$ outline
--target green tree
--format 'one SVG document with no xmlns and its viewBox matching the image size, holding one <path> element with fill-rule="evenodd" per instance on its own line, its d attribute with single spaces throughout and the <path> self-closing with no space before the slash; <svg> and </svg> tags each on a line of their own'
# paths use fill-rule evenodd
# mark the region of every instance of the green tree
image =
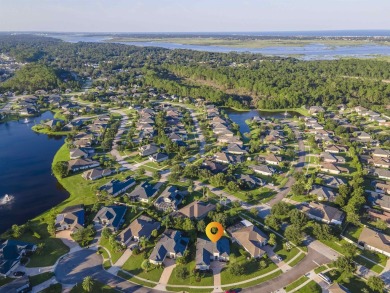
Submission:
<svg viewBox="0 0 390 293">
<path fill-rule="evenodd" d="M 280 220 L 273 215 L 271 214 L 267 216 L 266 216 L 265 220 L 265 224 L 271 228 L 275 230 L 279 230 L 281 226 Z"/>
<path fill-rule="evenodd" d="M 205 232 L 206 226 L 205 222 L 203 221 L 205 220 L 200 220 L 197 224 L 197 228 L 198 232 Z"/>
<path fill-rule="evenodd" d="M 348 276 L 352 275 L 353 273 L 356 269 L 356 265 L 352 258 L 344 256 L 340 256 L 334 263 L 335 267 L 342 273 Z"/>
<path fill-rule="evenodd" d="M 91 276 L 88 276 L 84 278 L 82 283 L 82 287 L 84 291 L 88 292 L 92 292 L 92 289 L 94 285 L 94 282 Z"/>
<path fill-rule="evenodd" d="M 59 161 L 54 164 L 53 169 L 54 174 L 55 174 L 61 177 L 62 178 L 66 177 L 68 174 L 68 162 L 64 161 Z"/>
<path fill-rule="evenodd" d="M 270 233 L 269 236 L 268 244 L 272 246 L 276 245 L 277 241 L 276 243 L 276 235 L 274 233 Z"/>
<path fill-rule="evenodd" d="M 353 244 L 351 243 L 344 243 L 342 247 L 343 253 L 346 257 L 350 257 L 352 258 L 358 254 L 359 252 L 358 248 Z"/>
<path fill-rule="evenodd" d="M 243 265 L 238 263 L 231 263 L 229 266 L 229 273 L 233 274 L 231 275 L 239 276 L 243 275 L 245 270 Z"/>
<path fill-rule="evenodd" d="M 298 226 L 303 227 L 305 226 L 307 222 L 307 218 L 306 215 L 297 209 L 293 209 L 289 212 L 290 221 L 293 225 L 297 225 Z"/>
<path fill-rule="evenodd" d="M 156 238 L 158 236 L 158 232 L 157 229 L 154 229 L 151 233 L 152 237 Z"/>
<path fill-rule="evenodd" d="M 15 224 L 11 226 L 12 233 L 12 237 L 17 238 L 18 238 L 23 234 L 23 230 L 24 230 L 22 226 L 19 226 Z"/>
<path fill-rule="evenodd" d="M 375 276 L 373 275 L 369 277 L 368 277 L 367 281 L 367 285 L 373 290 L 379 292 L 384 292 L 385 287 L 385 283 L 379 276 Z"/>
<path fill-rule="evenodd" d="M 184 279 L 183 280 L 187 278 L 189 274 L 189 272 L 187 268 L 184 266 L 180 265 L 176 267 L 176 277 L 180 279 Z"/>
<path fill-rule="evenodd" d="M 292 242 L 298 245 L 300 245 L 302 242 L 304 238 L 303 232 L 301 231 L 301 227 L 300 227 L 296 225 L 289 225 L 286 229 L 284 234 L 287 239 Z"/>
</svg>

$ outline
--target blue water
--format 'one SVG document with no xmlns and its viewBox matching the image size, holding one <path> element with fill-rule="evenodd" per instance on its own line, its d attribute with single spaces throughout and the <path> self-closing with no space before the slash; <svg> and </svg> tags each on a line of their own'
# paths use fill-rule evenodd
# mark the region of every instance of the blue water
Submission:
<svg viewBox="0 0 390 293">
<path fill-rule="evenodd" d="M 241 134 L 243 134 L 247 132 L 251 132 L 249 127 L 246 123 L 245 121 L 254 117 L 272 118 L 281 119 L 285 118 L 284 114 L 286 113 L 284 112 L 271 112 L 255 110 L 247 111 L 237 111 L 230 109 L 226 109 L 225 112 L 229 117 L 232 121 L 239 125 Z M 289 118 L 297 116 L 302 116 L 297 112 L 291 111 L 287 111 L 288 116 L 286 117 Z"/>
<path fill-rule="evenodd" d="M 168 49 L 186 49 L 213 52 L 243 52 L 258 53 L 269 56 L 294 56 L 304 60 L 328 60 L 349 57 L 371 58 L 379 55 L 390 56 L 390 46 L 376 44 L 370 43 L 366 45 L 346 46 L 328 46 L 321 43 L 321 40 L 317 40 L 310 44 L 303 46 L 285 46 L 277 47 L 249 48 L 195 45 L 182 44 L 173 42 L 153 42 L 149 41 L 133 42 L 117 42 L 122 44 L 146 47 L 160 47 Z M 390 37 L 390 31 L 386 30 L 370 31 L 333 31 L 279 32 L 247 32 L 225 33 L 172 33 L 150 34 L 141 34 L 143 35 L 164 36 L 181 35 L 189 36 L 191 35 L 196 36 L 209 35 L 232 36 L 236 35 L 245 36 L 301 36 L 305 37 L 312 36 L 322 37 L 331 36 L 354 36 L 359 37 L 368 36 L 372 37 L 376 36 L 385 37 Z M 56 37 L 68 42 L 103 42 L 120 34 L 90 34 L 86 33 L 82 34 L 68 33 L 70 34 L 48 34 L 48 36 Z M 121 36 L 137 36 L 134 34 L 123 34 L 122 32 Z"/>
<path fill-rule="evenodd" d="M 45 112 L 40 117 L 32 118 L 30 123 L 26 124 L 23 120 L 4 123 L 0 123 L 0 228 L 0 233 L 3 232 L 13 224 L 22 224 L 54 206 L 67 198 L 68 194 L 51 174 L 51 164 L 55 154 L 64 142 L 64 137 L 49 137 L 43 134 L 37 134 L 30 129 L 34 124 L 46 119 L 50 119 L 54 116 L 49 112 Z M 5 194 L 13 195 L 13 200 L 4 205 L 1 200 Z"/>
</svg>

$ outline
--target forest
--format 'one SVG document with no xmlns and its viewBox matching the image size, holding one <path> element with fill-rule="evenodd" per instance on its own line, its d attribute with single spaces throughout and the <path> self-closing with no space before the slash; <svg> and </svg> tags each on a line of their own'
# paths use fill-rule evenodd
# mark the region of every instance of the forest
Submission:
<svg viewBox="0 0 390 293">
<path fill-rule="evenodd" d="M 373 59 L 362 60 L 356 59 L 346 59 L 323 61 L 305 61 L 292 58 L 272 57 L 247 53 L 222 53 L 185 50 L 173 50 L 149 47 L 139 47 L 110 43 L 68 43 L 52 38 L 29 35 L 0 35 L 0 52 L 10 55 L 19 61 L 39 64 L 39 67 L 27 67 L 0 86 L 4 89 L 30 90 L 38 86 L 56 87 L 60 83 L 53 75 L 60 76 L 59 72 L 75 73 L 79 78 L 91 77 L 107 88 L 111 85 L 130 87 L 135 83 L 144 86 L 151 86 L 169 94 L 204 98 L 219 105 L 240 108 L 254 107 L 264 109 L 290 108 L 315 105 L 334 106 L 339 104 L 360 105 L 371 108 L 379 108 L 390 103 L 390 63 Z M 136 75 L 142 75 L 144 79 L 137 79 Z"/>
</svg>

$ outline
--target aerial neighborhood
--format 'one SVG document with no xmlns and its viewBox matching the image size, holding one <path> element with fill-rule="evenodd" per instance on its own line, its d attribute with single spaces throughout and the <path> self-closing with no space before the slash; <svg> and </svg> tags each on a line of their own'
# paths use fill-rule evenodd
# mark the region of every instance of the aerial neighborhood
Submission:
<svg viewBox="0 0 390 293">
<path fill-rule="evenodd" d="M 0 292 L 60 292 L 71 285 L 80 290 L 89 274 L 96 284 L 109 285 L 125 292 L 139 292 L 185 291 L 190 292 L 236 292 L 250 288 L 251 292 L 385 292 L 390 288 L 390 119 L 388 109 L 382 112 L 351 103 L 338 105 L 314 104 L 287 111 L 256 113 L 250 116 L 244 111 L 235 111 L 203 96 L 179 94 L 179 90 L 166 90 L 159 82 L 153 82 L 147 72 L 149 64 L 142 70 L 128 72 L 115 64 L 90 62 L 83 65 L 88 68 L 82 81 L 89 86 L 76 88 L 66 83 L 63 89 L 51 90 L 44 88 L 32 91 L 1 93 L 5 101 L 0 113 L 3 122 L 15 119 L 30 126 L 38 134 L 62 139 L 63 144 L 53 159 L 52 171 L 59 184 L 69 193 L 69 197 L 43 214 L 23 225 L 14 225 L 0 237 Z M 211 222 L 219 222 L 224 228 L 222 237 L 214 242 L 206 236 L 206 226 Z M 0 60 L 17 68 L 24 66 L 2 54 Z M 355 291 L 359 283 L 365 291 Z"/>
</svg>

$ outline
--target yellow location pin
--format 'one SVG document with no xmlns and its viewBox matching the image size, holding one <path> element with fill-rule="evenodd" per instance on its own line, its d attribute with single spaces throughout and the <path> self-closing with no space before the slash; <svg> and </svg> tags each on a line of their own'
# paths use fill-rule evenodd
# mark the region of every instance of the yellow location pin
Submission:
<svg viewBox="0 0 390 293">
<path fill-rule="evenodd" d="M 209 239 L 213 242 L 217 242 L 222 236 L 224 232 L 224 228 L 223 227 L 220 223 L 216 222 L 212 222 L 208 224 L 206 228 L 206 234 Z M 212 228 L 216 228 L 217 229 L 217 233 L 213 234 L 211 231 Z"/>
</svg>

